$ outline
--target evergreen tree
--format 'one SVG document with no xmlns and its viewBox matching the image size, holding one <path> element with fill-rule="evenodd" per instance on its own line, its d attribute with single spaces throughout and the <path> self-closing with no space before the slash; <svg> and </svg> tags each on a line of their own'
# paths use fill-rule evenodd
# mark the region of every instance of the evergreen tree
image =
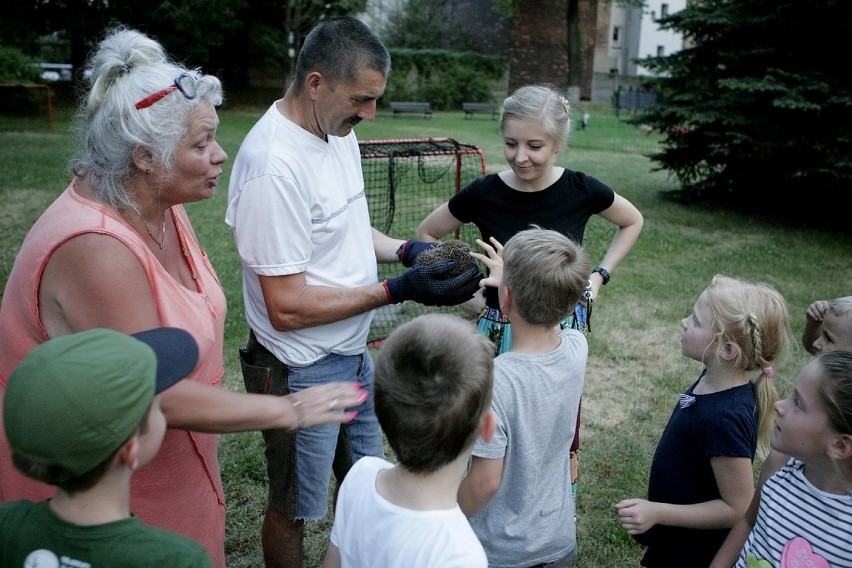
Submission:
<svg viewBox="0 0 852 568">
<path fill-rule="evenodd" d="M 644 88 L 660 94 L 662 103 L 635 116 L 630 122 L 649 124 L 664 133 L 663 150 L 651 156 L 660 170 L 670 171 L 681 183 L 680 198 L 764 210 L 773 213 L 806 213 L 805 198 L 817 201 L 816 222 L 827 221 L 822 215 L 840 209 L 830 204 L 843 197 L 840 192 L 852 188 L 852 85 L 847 67 L 842 64 L 852 32 L 852 3 L 847 0 L 700 0 L 661 20 L 662 28 L 682 31 L 689 46 L 671 56 L 646 58 L 640 62 L 656 74 L 642 83 Z"/>
</svg>

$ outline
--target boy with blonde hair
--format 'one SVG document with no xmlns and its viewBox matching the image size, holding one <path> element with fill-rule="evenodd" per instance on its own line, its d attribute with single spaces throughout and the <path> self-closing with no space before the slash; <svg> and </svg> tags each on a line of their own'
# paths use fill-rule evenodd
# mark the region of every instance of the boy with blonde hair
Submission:
<svg viewBox="0 0 852 568">
<path fill-rule="evenodd" d="M 489 255 L 471 254 L 489 267 L 491 275 L 482 282 L 498 288 L 500 307 L 512 323 L 512 349 L 496 357 L 492 409 L 497 415 L 497 428 L 491 440 L 479 439 L 474 447 L 470 470 L 459 489 L 459 503 L 484 547 L 491 567 L 537 566 L 570 567 L 576 555 L 575 507 L 570 488 L 568 450 L 574 437 L 588 354 L 587 338 L 578 330 L 560 330 L 560 322 L 575 308 L 588 284 L 591 267 L 582 246 L 559 232 L 533 227 L 511 236 L 504 248 L 493 238 L 491 246 L 477 240 Z"/>
</svg>

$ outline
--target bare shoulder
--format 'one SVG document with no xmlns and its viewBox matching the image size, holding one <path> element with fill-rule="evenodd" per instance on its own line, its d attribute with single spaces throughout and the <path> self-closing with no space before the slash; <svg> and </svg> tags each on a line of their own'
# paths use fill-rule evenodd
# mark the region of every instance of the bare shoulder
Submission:
<svg viewBox="0 0 852 568">
<path fill-rule="evenodd" d="M 50 256 L 45 267 L 39 288 L 39 303 L 45 328 L 56 333 L 66 333 L 98 326 L 130 331 L 136 331 L 159 325 L 151 288 L 145 271 L 134 253 L 118 239 L 107 234 L 87 233 L 73 237 L 58 247 Z"/>
</svg>

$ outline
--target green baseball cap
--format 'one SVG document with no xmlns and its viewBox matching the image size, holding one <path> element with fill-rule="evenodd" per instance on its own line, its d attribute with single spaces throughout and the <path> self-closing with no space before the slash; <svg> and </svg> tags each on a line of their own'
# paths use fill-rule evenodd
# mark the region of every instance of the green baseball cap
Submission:
<svg viewBox="0 0 852 568">
<path fill-rule="evenodd" d="M 57 472 L 50 481 L 61 483 L 86 473 L 111 456 L 136 430 L 155 396 L 188 375 L 198 362 L 198 345 L 189 333 L 179 328 L 157 328 L 130 336 L 113 330 L 97 328 L 48 340 L 31 351 L 10 375 L 4 398 L 4 425 L 11 448 L 17 455 Z"/>
</svg>

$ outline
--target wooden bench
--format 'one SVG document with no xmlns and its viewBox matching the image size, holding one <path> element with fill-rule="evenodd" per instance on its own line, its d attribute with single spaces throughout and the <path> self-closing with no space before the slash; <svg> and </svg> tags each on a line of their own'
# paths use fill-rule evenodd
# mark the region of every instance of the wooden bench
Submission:
<svg viewBox="0 0 852 568">
<path fill-rule="evenodd" d="M 496 104 L 490 103 L 485 103 L 465 102 L 463 105 L 463 109 L 465 113 L 465 118 L 472 118 L 475 113 L 490 113 L 494 119 L 498 117 L 498 108 Z"/>
<path fill-rule="evenodd" d="M 429 119 L 432 115 L 431 104 L 428 102 L 408 102 L 392 101 L 390 104 L 394 119 L 401 113 L 422 113 L 424 118 Z"/>
</svg>

